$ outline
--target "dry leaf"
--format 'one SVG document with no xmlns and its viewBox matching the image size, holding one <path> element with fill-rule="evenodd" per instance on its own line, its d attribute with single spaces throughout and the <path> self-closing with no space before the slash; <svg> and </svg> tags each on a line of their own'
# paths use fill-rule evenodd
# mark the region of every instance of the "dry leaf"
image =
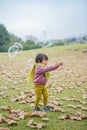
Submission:
<svg viewBox="0 0 87 130">
<path fill-rule="evenodd" d="M 2 114 L 0 114 L 0 123 L 3 122 L 4 116 L 3 118 Z"/>
<path fill-rule="evenodd" d="M 30 116 L 34 116 L 43 117 L 46 115 L 46 112 L 36 111 L 35 111 L 31 113 Z"/>
<path fill-rule="evenodd" d="M 62 116 L 58 117 L 58 119 L 64 120 L 69 118 L 69 116 L 67 115 L 60 115 Z"/>
<path fill-rule="evenodd" d="M 17 91 L 20 91 L 21 89 L 17 87 L 14 86 L 10 89 L 13 89 Z"/>
<path fill-rule="evenodd" d="M 55 92 L 57 93 L 61 93 L 59 92 L 63 91 L 64 88 L 61 86 L 62 87 L 55 88 Z"/>
<path fill-rule="evenodd" d="M 14 120 L 10 120 L 9 118 L 7 122 L 9 126 L 10 125 L 17 125 L 17 122 Z"/>
<path fill-rule="evenodd" d="M 1 85 L 3 86 L 0 86 L 1 89 L 6 90 L 7 88 L 8 87 Z"/>
<path fill-rule="evenodd" d="M 18 98 L 16 97 L 12 97 L 11 99 L 11 103 L 12 102 L 18 101 Z"/>
<path fill-rule="evenodd" d="M 68 104 L 69 107 L 76 109 L 76 105 L 74 105 Z"/>
<path fill-rule="evenodd" d="M 43 123 L 38 123 L 36 127 L 39 129 L 37 130 L 41 130 L 40 129 L 47 126 L 47 124 Z"/>
<path fill-rule="evenodd" d="M 26 116 L 30 116 L 31 113 L 29 112 L 23 111 L 23 110 L 19 112 L 18 115 L 20 119 L 24 119 Z"/>
<path fill-rule="evenodd" d="M 64 113 L 65 112 L 67 111 L 59 107 L 55 107 L 55 108 L 50 111 L 59 111 Z"/>
<path fill-rule="evenodd" d="M 16 120 L 15 121 L 19 120 L 18 114 L 17 116 L 15 113 L 11 113 L 6 116 L 6 117 L 12 120 Z"/>
<path fill-rule="evenodd" d="M 87 94 L 83 94 L 83 99 L 87 99 Z"/>
<path fill-rule="evenodd" d="M 71 115 L 68 117 L 72 120 L 81 120 L 83 119 L 79 116 L 75 115 Z"/>
<path fill-rule="evenodd" d="M 1 108 L 0 109 L 3 110 L 9 111 L 11 108 L 10 106 L 1 106 Z"/>
<path fill-rule="evenodd" d="M 9 130 L 11 129 L 7 128 L 0 127 L 0 130 Z"/>
<path fill-rule="evenodd" d="M 82 105 L 82 110 L 87 111 L 87 107 L 83 107 Z"/>
<path fill-rule="evenodd" d="M 82 82 L 79 81 L 79 82 L 74 83 L 78 86 L 82 85 Z"/>
<path fill-rule="evenodd" d="M 49 118 L 43 117 L 45 118 L 42 118 L 43 121 L 49 121 Z"/>
<path fill-rule="evenodd" d="M 31 124 L 32 125 L 27 126 L 30 128 L 36 128 L 36 126 L 35 126 Z"/>
<path fill-rule="evenodd" d="M 66 98 L 62 98 L 62 100 L 69 101 L 73 101 L 80 102 L 80 99 L 79 99 L 75 97 L 64 97 Z"/>
<path fill-rule="evenodd" d="M 4 98 L 8 97 L 7 92 L 0 92 L 0 96 L 2 96 Z"/>
<path fill-rule="evenodd" d="M 82 116 L 80 117 L 83 119 L 87 119 L 87 114 L 84 114 L 80 112 L 79 111 L 76 115 Z"/>
<path fill-rule="evenodd" d="M 38 130 L 40 130 L 42 128 L 47 126 L 47 124 L 43 123 L 38 123 L 33 121 L 33 119 L 32 119 L 28 121 L 27 126 L 30 128 L 38 128 Z"/>
<path fill-rule="evenodd" d="M 11 102 L 13 102 L 20 101 L 18 102 L 22 104 L 29 103 L 34 103 L 35 99 L 35 93 L 34 95 L 33 91 L 25 91 L 27 92 L 22 92 L 18 95 L 14 96 L 11 98 Z"/>
<path fill-rule="evenodd" d="M 18 102 L 21 104 L 26 104 L 28 102 L 25 100 Z"/>
<path fill-rule="evenodd" d="M 73 114 L 69 115 L 62 115 L 59 117 L 57 118 L 59 119 L 63 119 L 61 120 L 67 119 L 74 120 L 78 120 L 87 119 L 87 115 L 85 114 L 83 114 L 79 112 L 78 113 L 71 115 Z"/>
<path fill-rule="evenodd" d="M 33 124 L 33 119 L 32 119 L 28 121 L 27 126 L 29 126 Z"/>
<path fill-rule="evenodd" d="M 61 106 L 62 104 L 55 100 L 56 101 L 51 101 L 49 102 L 57 106 Z"/>
<path fill-rule="evenodd" d="M 68 104 L 69 107 L 76 109 L 76 108 L 80 108 L 85 111 L 87 111 L 87 107 L 84 107 L 80 105 L 74 105 Z"/>
</svg>

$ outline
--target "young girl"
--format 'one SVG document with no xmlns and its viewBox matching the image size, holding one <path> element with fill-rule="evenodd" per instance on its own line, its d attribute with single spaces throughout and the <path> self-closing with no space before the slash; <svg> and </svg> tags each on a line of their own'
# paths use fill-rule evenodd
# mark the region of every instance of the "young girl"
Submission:
<svg viewBox="0 0 87 130">
<path fill-rule="evenodd" d="M 29 73 L 29 80 L 34 83 L 34 89 L 36 97 L 34 109 L 36 111 L 40 111 L 40 108 L 38 106 L 42 95 L 43 97 L 43 106 L 44 104 L 43 110 L 48 111 L 50 111 L 50 109 L 48 105 L 47 106 L 48 102 L 48 94 L 46 86 L 45 86 L 49 77 L 49 71 L 51 71 L 55 70 L 64 64 L 60 63 L 58 63 L 52 66 L 46 66 L 47 64 L 48 58 L 46 54 L 39 53 L 36 57 L 35 59 L 35 63 L 36 62 L 32 68 Z"/>
</svg>

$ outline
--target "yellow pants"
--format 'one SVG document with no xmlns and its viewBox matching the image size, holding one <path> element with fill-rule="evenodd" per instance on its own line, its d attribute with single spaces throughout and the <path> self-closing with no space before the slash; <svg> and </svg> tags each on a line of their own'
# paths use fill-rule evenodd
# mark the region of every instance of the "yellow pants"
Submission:
<svg viewBox="0 0 87 130">
<path fill-rule="evenodd" d="M 46 106 L 47 106 L 48 100 L 48 94 L 47 89 L 45 85 L 34 85 L 34 89 L 36 97 L 35 103 L 35 107 L 38 107 L 41 97 L 42 95 L 43 97 L 43 105 Z"/>
</svg>

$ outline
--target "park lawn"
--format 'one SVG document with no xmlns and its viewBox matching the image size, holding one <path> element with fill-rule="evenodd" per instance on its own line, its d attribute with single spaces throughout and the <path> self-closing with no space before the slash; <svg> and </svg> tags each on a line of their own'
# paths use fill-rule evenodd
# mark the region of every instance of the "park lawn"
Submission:
<svg viewBox="0 0 87 130">
<path fill-rule="evenodd" d="M 57 62 L 63 62 L 64 66 L 58 70 L 51 72 L 51 76 L 47 84 L 49 95 L 49 101 L 57 101 L 62 104 L 61 105 L 60 107 L 66 111 L 63 114 L 61 111 L 51 112 L 46 112 L 46 117 L 48 117 L 50 121 L 42 121 L 42 119 L 38 117 L 32 117 L 28 116 L 21 120 L 17 121 L 17 125 L 12 125 L 10 126 L 9 127 L 7 123 L 0 123 L 0 127 L 5 127 L 10 129 L 11 130 L 34 130 L 31 128 L 27 127 L 27 125 L 28 121 L 32 119 L 36 122 L 42 122 L 47 123 L 47 127 L 41 129 L 44 130 L 87 130 L 87 117 L 86 119 L 78 120 L 69 120 L 71 119 L 60 120 L 57 118 L 64 114 L 70 115 L 75 114 L 79 112 L 86 115 L 87 113 L 87 109 L 85 110 L 81 110 L 83 109 L 79 108 L 74 109 L 68 106 L 69 104 L 74 105 L 79 105 L 83 106 L 83 108 L 87 108 L 87 96 L 84 99 L 84 95 L 87 95 L 87 57 L 87 52 L 83 53 L 83 50 L 87 50 L 87 44 L 77 44 L 75 45 L 59 46 L 39 49 L 27 51 L 23 51 L 16 56 L 16 57 L 11 59 L 9 58 L 7 53 L 0 53 L 0 93 L 2 92 L 6 92 L 7 96 L 8 97 L 3 97 L 3 95 L 0 95 L 0 107 L 5 106 L 10 106 L 11 108 L 24 110 L 28 112 L 32 112 L 32 110 L 31 103 L 22 104 L 18 101 L 14 102 L 11 102 L 11 98 L 16 95 L 18 96 L 21 92 L 32 91 L 33 91 L 33 85 L 28 82 L 27 77 L 29 69 L 32 65 L 35 57 L 37 53 L 45 53 L 48 55 L 49 59 L 48 64 L 53 64 Z M 2 114 L 5 118 L 9 111 L 5 111 L 0 109 L 0 114 Z M 63 100 L 63 98 L 64 98 L 75 98 L 80 100 L 81 101 Z M 62 88 L 60 91 L 58 89 Z M 17 89 L 15 91 L 14 87 L 15 88 Z"/>
</svg>

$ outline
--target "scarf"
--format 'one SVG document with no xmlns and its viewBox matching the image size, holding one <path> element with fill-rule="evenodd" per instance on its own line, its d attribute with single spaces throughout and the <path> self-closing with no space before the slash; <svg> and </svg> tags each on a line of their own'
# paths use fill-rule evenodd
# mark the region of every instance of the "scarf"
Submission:
<svg viewBox="0 0 87 130">
<path fill-rule="evenodd" d="M 28 74 L 28 79 L 32 84 L 34 81 L 34 77 L 35 71 L 35 67 L 39 66 L 46 67 L 45 65 L 38 63 L 37 63 L 33 65 L 30 70 Z M 50 76 L 50 73 L 49 72 L 45 72 L 46 81 L 47 80 L 48 80 Z"/>
</svg>

